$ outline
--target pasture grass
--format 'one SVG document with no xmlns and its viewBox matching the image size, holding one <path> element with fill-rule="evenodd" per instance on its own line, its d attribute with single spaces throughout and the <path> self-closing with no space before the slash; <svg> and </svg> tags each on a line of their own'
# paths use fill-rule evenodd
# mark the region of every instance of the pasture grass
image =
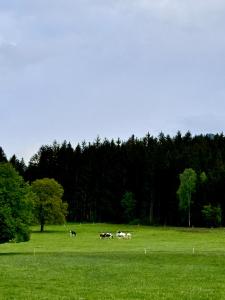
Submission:
<svg viewBox="0 0 225 300">
<path fill-rule="evenodd" d="M 40 233 L 38 227 L 33 227 L 31 241 L 24 243 L 9 243 L 0 245 L 0 299 L 14 299 L 33 300 L 46 299 L 71 300 L 167 300 L 218 300 L 225 299 L 225 229 L 198 229 L 134 226 L 103 224 L 67 224 L 67 226 L 58 226 L 54 225 L 46 227 L 46 232 Z M 106 231 L 114 233 L 118 230 L 132 232 L 132 240 L 113 239 L 109 240 L 99 240 L 99 233 Z M 69 236 L 69 229 L 73 229 L 78 233 L 76 238 Z"/>
</svg>

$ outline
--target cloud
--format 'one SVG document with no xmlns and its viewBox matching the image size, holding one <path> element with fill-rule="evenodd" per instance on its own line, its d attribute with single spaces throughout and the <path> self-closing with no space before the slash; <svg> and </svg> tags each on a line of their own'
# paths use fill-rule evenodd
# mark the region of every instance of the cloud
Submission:
<svg viewBox="0 0 225 300">
<path fill-rule="evenodd" d="M 20 62 L 20 66 L 37 63 L 53 57 L 59 58 L 77 53 L 77 57 L 81 56 L 83 60 L 92 53 L 101 55 L 102 59 L 122 58 L 123 62 L 128 58 L 133 59 L 134 55 L 145 56 L 144 50 L 148 48 L 154 57 L 160 46 L 170 52 L 180 48 L 179 42 L 185 44 L 195 42 L 203 38 L 205 43 L 211 33 L 217 34 L 218 28 L 215 33 L 215 26 L 223 19 L 225 5 L 222 1 L 198 0 L 181 1 L 175 0 L 124 0 L 94 1 L 82 0 L 73 1 L 51 0 L 45 1 L 41 0 L 35 1 L 22 0 L 14 1 L 7 6 L 6 1 L 0 4 L 3 8 L 0 18 L 0 39 L 16 44 L 18 48 L 4 50 L 4 58 L 16 65 L 15 61 Z M 189 31 L 185 33 L 183 31 L 198 26 L 202 29 L 198 33 Z M 188 47 L 187 51 L 191 51 L 192 47 Z M 212 29 L 212 22 L 215 23 Z"/>
<path fill-rule="evenodd" d="M 213 1 L 209 0 L 197 0 L 199 1 L 191 0 L 180 1 L 178 0 L 160 0 L 156 1 L 152 0 L 140 0 L 135 2 L 136 6 L 147 11 L 151 15 L 156 17 L 162 21 L 172 23 L 178 25 L 183 25 L 193 27 L 205 26 L 207 24 L 217 24 L 223 20 L 224 12 L 225 8 L 225 4 L 223 0 L 217 0 Z"/>
<path fill-rule="evenodd" d="M 206 119 L 212 110 L 215 116 L 209 124 L 208 129 L 212 128 L 217 116 L 221 121 L 224 109 L 225 49 L 224 30 L 225 26 L 225 2 L 221 0 L 147 0 L 43 0 L 6 0 L 0 2 L 0 86 L 1 108 L 5 109 L 0 125 L 5 128 L 2 138 L 4 145 L 9 144 L 12 152 L 16 151 L 29 153 L 33 146 L 58 139 L 78 140 L 95 138 L 98 133 L 102 136 L 126 137 L 133 133 L 143 135 L 148 131 L 156 133 L 163 131 L 170 133 L 182 128 L 204 130 L 206 123 L 188 120 L 196 120 L 199 115 Z M 27 144 L 27 150 L 21 148 L 20 143 Z M 220 122 L 217 127 L 223 126 Z M 216 101 L 216 105 L 211 102 Z"/>
</svg>

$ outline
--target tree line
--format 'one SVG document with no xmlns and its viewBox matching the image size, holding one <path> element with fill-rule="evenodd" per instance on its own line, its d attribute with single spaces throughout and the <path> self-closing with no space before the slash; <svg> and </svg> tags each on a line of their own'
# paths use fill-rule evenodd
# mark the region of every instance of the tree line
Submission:
<svg viewBox="0 0 225 300">
<path fill-rule="evenodd" d="M 179 132 L 173 137 L 160 133 L 158 137 L 147 134 L 142 138 L 131 136 L 127 141 L 102 139 L 98 137 L 91 143 L 82 142 L 73 148 L 70 142 L 65 141 L 60 144 L 55 141 L 52 145 L 43 145 L 26 166 L 23 160 L 19 160 L 14 156 L 8 160 L 25 180 L 30 183 L 37 179 L 46 178 L 53 178 L 62 185 L 64 190 L 63 201 L 68 203 L 67 220 L 81 222 L 105 222 L 183 226 L 188 224 L 188 215 L 184 214 L 178 192 L 181 183 L 180 176 L 186 169 L 193 169 L 196 175 L 195 187 L 192 191 L 190 205 L 191 225 L 198 226 L 205 226 L 211 224 L 209 220 L 210 210 L 221 212 L 221 225 L 225 224 L 225 138 L 223 134 L 213 134 L 192 136 L 189 131 L 183 135 Z M 2 148 L 0 154 L 0 161 L 7 161 Z M 201 179 L 205 175 L 205 180 Z"/>
</svg>

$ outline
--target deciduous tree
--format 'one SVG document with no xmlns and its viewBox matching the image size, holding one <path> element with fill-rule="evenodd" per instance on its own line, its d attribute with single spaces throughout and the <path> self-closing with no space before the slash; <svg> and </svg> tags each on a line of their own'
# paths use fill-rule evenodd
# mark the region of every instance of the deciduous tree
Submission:
<svg viewBox="0 0 225 300">
<path fill-rule="evenodd" d="M 32 208 L 34 199 L 34 195 L 31 190 L 30 186 L 29 186 L 12 166 L 11 164 L 7 163 L 0 163 L 0 243 L 3 243 L 13 239 L 18 242 L 23 241 L 29 240 L 30 235 L 29 228 L 32 218 Z"/>
<path fill-rule="evenodd" d="M 177 192 L 179 199 L 179 205 L 180 209 L 186 211 L 184 212 L 188 212 L 188 222 L 189 228 L 191 225 L 191 211 L 192 197 L 192 193 L 195 191 L 196 187 L 197 176 L 195 171 L 191 168 L 188 168 L 184 170 L 184 172 L 179 176 L 180 178 L 180 185 Z"/>
<path fill-rule="evenodd" d="M 220 206 L 219 205 L 215 206 L 213 206 L 210 204 L 206 205 L 204 205 L 202 210 L 202 214 L 207 226 L 212 227 L 210 226 L 214 226 L 217 227 L 221 225 L 222 217 L 222 211 Z"/>
<path fill-rule="evenodd" d="M 40 231 L 43 232 L 45 224 L 49 223 L 52 224 L 62 224 L 65 220 L 65 216 L 67 212 L 67 203 L 63 203 L 62 200 L 63 192 L 63 188 L 56 180 L 48 178 L 41 179 L 37 179 L 31 184 L 33 192 L 37 195 L 35 202 L 34 209 L 35 220 L 36 219 L 40 225 Z"/>
</svg>

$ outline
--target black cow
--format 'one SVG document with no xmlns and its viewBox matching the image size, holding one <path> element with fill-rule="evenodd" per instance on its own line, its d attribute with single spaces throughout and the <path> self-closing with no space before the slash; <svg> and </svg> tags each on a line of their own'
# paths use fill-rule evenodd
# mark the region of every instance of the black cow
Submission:
<svg viewBox="0 0 225 300">
<path fill-rule="evenodd" d="M 107 238 L 112 239 L 110 238 L 114 238 L 113 237 L 112 233 L 100 233 L 100 239 Z"/>
</svg>

